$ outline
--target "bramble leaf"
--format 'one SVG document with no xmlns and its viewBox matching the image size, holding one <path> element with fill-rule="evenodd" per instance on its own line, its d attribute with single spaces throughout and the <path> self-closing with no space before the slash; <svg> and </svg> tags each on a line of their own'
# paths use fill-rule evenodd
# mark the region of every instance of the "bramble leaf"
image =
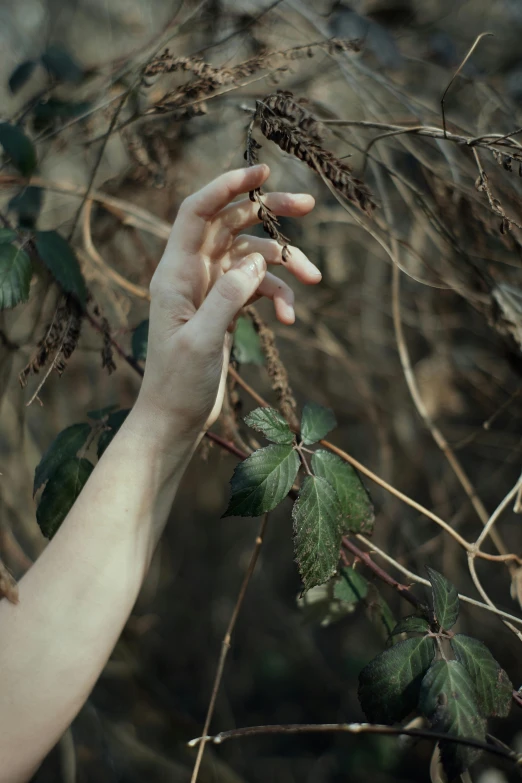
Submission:
<svg viewBox="0 0 522 783">
<path fill-rule="evenodd" d="M 425 618 L 415 615 L 411 615 L 401 619 L 393 629 L 391 635 L 394 636 L 403 633 L 427 633 L 430 629 L 429 623 Z"/>
<path fill-rule="evenodd" d="M 369 588 L 368 595 L 365 600 L 367 616 L 385 642 L 389 639 L 391 632 L 397 623 L 396 619 L 388 603 L 383 597 L 375 584 L 370 583 Z"/>
<path fill-rule="evenodd" d="M 312 457 L 311 464 L 314 474 L 324 478 L 333 486 L 339 499 L 343 516 L 343 533 L 372 533 L 375 516 L 372 502 L 356 471 L 339 457 L 328 451 L 320 449 L 316 451 Z"/>
<path fill-rule="evenodd" d="M 265 364 L 265 358 L 261 349 L 259 336 L 250 318 L 242 317 L 238 317 L 234 333 L 233 352 L 234 358 L 241 364 L 250 363 L 260 365 Z"/>
<path fill-rule="evenodd" d="M 399 642 L 382 653 L 364 667 L 359 676 L 359 688 L 358 693 L 361 706 L 369 721 L 377 723 L 392 723 L 403 719 L 416 708 L 422 681 L 434 657 L 435 647 L 433 637 L 416 637 Z"/>
<path fill-rule="evenodd" d="M 93 420 L 100 420 L 106 417 L 118 409 L 118 404 L 112 404 L 103 408 L 87 412 L 87 417 Z"/>
<path fill-rule="evenodd" d="M 63 82 L 80 83 L 84 76 L 84 70 L 65 48 L 59 45 L 51 44 L 41 57 L 41 61 L 50 75 Z"/>
<path fill-rule="evenodd" d="M 133 331 L 131 347 L 132 347 L 132 353 L 135 360 L 145 360 L 147 355 L 147 351 L 149 328 L 149 318 L 141 322 Z"/>
<path fill-rule="evenodd" d="M 32 186 L 25 187 L 11 198 L 8 204 L 8 209 L 16 213 L 18 217 L 18 225 L 24 228 L 33 229 L 41 210 L 43 199 L 43 188 Z"/>
<path fill-rule="evenodd" d="M 36 513 L 37 520 L 43 534 L 48 538 L 52 538 L 67 515 L 90 475 L 94 466 L 86 459 L 71 458 L 61 463 L 53 473 L 42 494 Z"/>
<path fill-rule="evenodd" d="M 69 426 L 58 434 L 42 457 L 36 468 L 33 487 L 33 497 L 40 487 L 49 479 L 60 464 L 65 461 L 75 457 L 80 449 L 84 446 L 91 431 L 90 425 L 86 423 L 80 423 Z"/>
<path fill-rule="evenodd" d="M 353 602 L 349 603 L 338 599 L 334 596 L 335 582 L 333 579 L 328 582 L 312 588 L 298 597 L 297 601 L 297 605 L 303 614 L 305 621 L 325 627 L 345 617 L 354 612 L 358 602 Z"/>
<path fill-rule="evenodd" d="M 6 122 L 0 122 L 0 144 L 3 148 L 5 153 L 24 176 L 30 176 L 36 167 L 37 163 L 36 151 L 32 142 L 25 134 L 21 128 Z"/>
<path fill-rule="evenodd" d="M 130 409 L 121 409 L 109 415 L 106 422 L 106 429 L 101 434 L 98 441 L 97 452 L 98 459 L 100 458 L 113 439 L 130 412 Z"/>
<path fill-rule="evenodd" d="M 75 295 L 81 304 L 85 305 L 87 297 L 87 290 L 80 266 L 75 254 L 68 242 L 55 231 L 38 231 L 35 236 L 35 242 L 39 255 L 53 276 L 61 286 L 65 292 Z"/>
<path fill-rule="evenodd" d="M 289 444 L 293 443 L 294 435 L 290 429 L 288 424 L 282 415 L 276 409 L 268 408 L 257 408 L 247 415 L 244 420 L 248 426 L 264 434 L 267 439 L 278 444 Z"/>
<path fill-rule="evenodd" d="M 476 639 L 463 634 L 456 634 L 450 642 L 457 659 L 466 669 L 475 687 L 479 705 L 484 716 L 492 716 L 507 717 L 510 711 L 512 699 L 513 686 L 507 674 L 501 667 L 484 644 Z"/>
<path fill-rule="evenodd" d="M 28 299 L 32 270 L 31 260 L 25 251 L 11 244 L 0 244 L 0 310 L 11 308 Z"/>
<path fill-rule="evenodd" d="M 337 424 L 334 413 L 331 409 L 323 407 L 315 403 L 311 402 L 304 406 L 301 422 L 301 440 L 306 445 L 310 445 L 324 438 Z"/>
<path fill-rule="evenodd" d="M 300 462 L 297 453 L 291 445 L 272 444 L 264 448 L 255 451 L 246 459 L 237 465 L 230 482 L 232 493 L 228 507 L 222 516 L 258 516 L 275 508 L 286 496 L 292 487 L 298 471 Z"/>
<path fill-rule="evenodd" d="M 340 524 L 341 510 L 335 491 L 324 478 L 306 475 L 292 511 L 294 523 L 294 542 L 296 558 L 305 590 L 325 582 L 336 572 L 342 535 Z"/>
<path fill-rule="evenodd" d="M 470 676 L 462 664 L 455 660 L 438 660 L 430 668 L 422 682 L 420 693 L 419 707 L 421 711 L 429 720 L 433 730 L 464 738 L 485 741 L 486 721 L 481 715 L 477 701 L 477 694 Z M 467 769 L 478 757 L 482 751 L 472 747 L 454 743 L 440 742 L 441 760 L 448 779 L 452 780 Z"/>
<path fill-rule="evenodd" d="M 27 82 L 31 76 L 37 64 L 37 62 L 33 60 L 26 60 L 18 65 L 11 74 L 8 81 L 9 90 L 13 94 L 19 91 Z"/>
<path fill-rule="evenodd" d="M 458 618 L 459 612 L 459 600 L 456 588 L 441 574 L 435 570 L 427 567 L 428 577 L 432 587 L 433 605 L 436 620 L 443 629 L 448 630 L 454 625 Z"/>
<path fill-rule="evenodd" d="M 366 597 L 368 593 L 369 583 L 367 579 L 357 570 L 350 567 L 344 567 L 340 569 L 340 578 L 335 581 L 334 592 L 334 597 L 338 600 L 347 603 L 357 603 Z"/>
<path fill-rule="evenodd" d="M 5 228 L 0 228 L 0 244 L 8 244 L 15 240 L 17 236 L 16 232 L 11 229 Z"/>
</svg>

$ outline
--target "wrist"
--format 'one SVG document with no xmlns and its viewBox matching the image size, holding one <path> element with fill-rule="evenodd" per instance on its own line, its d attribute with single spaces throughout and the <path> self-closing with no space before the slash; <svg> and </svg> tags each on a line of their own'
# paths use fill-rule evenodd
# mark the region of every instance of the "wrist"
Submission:
<svg viewBox="0 0 522 783">
<path fill-rule="evenodd" d="M 204 434 L 203 428 L 191 423 L 182 413 L 166 412 L 144 398 L 140 394 L 122 427 L 123 430 L 143 444 L 144 448 L 149 448 L 176 456 L 193 453 Z"/>
</svg>

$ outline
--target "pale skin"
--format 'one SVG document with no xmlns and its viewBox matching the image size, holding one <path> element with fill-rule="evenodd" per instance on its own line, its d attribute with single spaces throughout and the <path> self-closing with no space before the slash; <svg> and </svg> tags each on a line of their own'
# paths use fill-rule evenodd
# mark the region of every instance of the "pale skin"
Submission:
<svg viewBox="0 0 522 783">
<path fill-rule="evenodd" d="M 0 783 L 27 782 L 82 707 L 108 659 L 135 602 L 186 467 L 206 429 L 214 423 L 221 410 L 233 325 L 242 306 L 261 297 L 272 299 L 278 321 L 287 325 L 294 323 L 293 291 L 266 267 L 281 264 L 281 247 L 274 241 L 241 234 L 258 221 L 257 206 L 244 195 L 263 184 L 269 173 L 267 165 L 226 172 L 182 203 L 163 256 L 152 279 L 149 344 L 145 374 L 139 396 L 126 421 L 103 456 L 57 534 L 19 584 L 19 605 L 0 600 L 0 672 Z M 315 204 L 308 194 L 269 193 L 265 200 L 277 215 L 297 217 L 306 215 Z M 314 284 L 322 279 L 318 270 L 298 248 L 291 248 L 286 267 L 301 283 Z"/>
</svg>

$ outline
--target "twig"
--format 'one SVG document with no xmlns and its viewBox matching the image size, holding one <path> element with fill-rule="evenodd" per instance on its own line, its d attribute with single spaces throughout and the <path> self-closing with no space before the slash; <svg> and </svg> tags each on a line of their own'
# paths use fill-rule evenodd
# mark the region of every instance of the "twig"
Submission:
<svg viewBox="0 0 522 783">
<path fill-rule="evenodd" d="M 487 536 L 491 534 L 491 529 L 512 499 L 515 497 L 522 486 L 522 474 L 514 486 L 501 502 L 497 508 L 490 517 L 476 541 L 475 545 L 477 552 L 473 553 L 476 557 L 484 540 Z"/>
<path fill-rule="evenodd" d="M 444 102 L 447 94 L 453 83 L 475 50 L 481 40 L 485 37 L 494 35 L 489 32 L 484 32 L 478 35 L 465 57 L 455 72 L 443 93 L 441 100 L 441 106 L 442 120 L 444 132 L 444 136 L 447 137 L 446 129 L 445 110 Z"/>
<path fill-rule="evenodd" d="M 463 738 L 448 734 L 419 729 L 366 723 L 336 724 L 298 724 L 259 726 L 255 726 L 229 730 L 213 736 L 199 737 L 192 740 L 188 743 L 191 748 L 204 741 L 220 744 L 233 739 L 239 739 L 251 736 L 268 735 L 320 733 L 345 733 L 354 735 L 369 734 L 400 736 L 408 736 L 431 740 L 437 742 L 448 742 L 476 748 L 505 759 L 519 766 L 522 764 L 522 755 L 512 751 L 507 751 L 502 747 L 470 738 Z"/>
<path fill-rule="evenodd" d="M 221 652 L 215 677 L 210 701 L 208 707 L 203 730 L 204 737 L 199 745 L 190 783 L 196 783 L 206 744 L 205 736 L 207 735 L 213 715 L 226 660 L 231 644 L 231 638 L 244 598 L 258 559 L 263 542 L 269 515 L 264 514 L 251 556 L 249 564 L 242 583 L 230 621 L 223 639 Z"/>
</svg>

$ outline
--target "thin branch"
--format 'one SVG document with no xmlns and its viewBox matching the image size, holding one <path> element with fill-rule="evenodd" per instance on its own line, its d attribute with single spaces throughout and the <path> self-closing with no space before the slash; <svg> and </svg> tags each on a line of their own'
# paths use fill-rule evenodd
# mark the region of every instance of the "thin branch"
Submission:
<svg viewBox="0 0 522 783">
<path fill-rule="evenodd" d="M 489 32 L 484 32 L 478 35 L 471 47 L 454 74 L 443 93 L 441 101 L 442 125 L 443 123 L 444 136 L 447 137 L 446 129 L 445 108 L 444 104 L 446 96 L 453 83 L 464 67 L 480 42 L 485 37 L 494 35 Z"/>
<path fill-rule="evenodd" d="M 522 484 L 522 474 L 514 486 L 501 502 L 497 508 L 490 517 L 483 530 L 477 539 L 475 544 L 477 551 L 473 554 L 477 555 L 484 540 L 490 533 L 493 526 L 496 522 L 507 506 L 517 494 Z"/>
<path fill-rule="evenodd" d="M 210 725 L 212 719 L 225 665 L 226 658 L 230 649 L 232 635 L 249 583 L 254 572 L 263 542 L 269 515 L 264 514 L 247 569 L 222 643 L 222 647 L 214 682 L 210 701 L 208 707 L 203 730 L 204 737 L 198 746 L 198 751 L 190 783 L 196 783 L 206 744 L 205 737 L 208 733 Z"/>
<path fill-rule="evenodd" d="M 495 609 L 495 605 L 485 590 L 478 577 L 475 564 L 475 553 L 471 552 L 468 552 L 468 566 L 474 585 L 486 604 Z M 522 632 L 515 628 L 511 623 L 504 619 L 503 622 L 517 637 L 522 642 Z"/>
</svg>

